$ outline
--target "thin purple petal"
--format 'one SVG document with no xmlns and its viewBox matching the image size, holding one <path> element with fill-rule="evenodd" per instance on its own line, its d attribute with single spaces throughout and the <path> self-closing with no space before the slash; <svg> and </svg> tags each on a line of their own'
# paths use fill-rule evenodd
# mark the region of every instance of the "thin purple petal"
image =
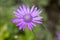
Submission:
<svg viewBox="0 0 60 40">
<path fill-rule="evenodd" d="M 29 23 L 28 25 L 28 29 L 31 30 L 32 30 L 33 26 L 33 25 Z"/>
<path fill-rule="evenodd" d="M 34 9 L 35 5 L 34 7 L 33 5 L 30 12 L 32 13 Z"/>
<path fill-rule="evenodd" d="M 36 17 L 34 18 L 32 19 L 34 20 L 42 20 L 43 17 Z"/>
<path fill-rule="evenodd" d="M 28 13 L 26 12 L 27 10 L 27 9 L 26 5 L 23 4 L 22 6 L 25 13 Z"/>
<path fill-rule="evenodd" d="M 27 8 L 27 13 L 31 12 L 30 11 L 29 5 Z"/>
<path fill-rule="evenodd" d="M 19 7 L 21 12 L 22 12 L 23 15 L 25 15 L 25 13 L 22 7 L 21 6 Z"/>
<path fill-rule="evenodd" d="M 37 12 L 32 13 L 33 18 L 34 17 L 37 16 L 43 12 L 39 10 L 35 11 Z"/>
<path fill-rule="evenodd" d="M 23 22 L 19 27 L 20 31 L 21 29 L 24 30 L 25 30 L 26 26 L 27 25 Z"/>
<path fill-rule="evenodd" d="M 42 24 L 42 22 L 33 20 L 34 23 Z"/>
<path fill-rule="evenodd" d="M 17 23 L 23 21 L 22 19 L 15 18 L 13 19 L 12 20 L 13 23 Z"/>
</svg>

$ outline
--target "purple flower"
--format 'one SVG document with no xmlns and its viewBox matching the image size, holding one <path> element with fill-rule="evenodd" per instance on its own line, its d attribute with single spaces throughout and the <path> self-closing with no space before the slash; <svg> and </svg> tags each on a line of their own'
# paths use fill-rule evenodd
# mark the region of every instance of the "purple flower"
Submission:
<svg viewBox="0 0 60 40">
<path fill-rule="evenodd" d="M 25 30 L 25 29 L 27 26 L 29 30 L 32 30 L 33 26 L 36 26 L 37 23 L 42 24 L 41 20 L 42 20 L 43 17 L 39 16 L 39 13 L 40 15 L 42 11 L 40 10 L 36 10 L 38 9 L 34 7 L 36 6 L 32 6 L 32 8 L 29 8 L 29 6 L 23 5 L 21 6 L 14 11 L 13 13 L 15 14 L 16 18 L 13 19 L 12 22 L 17 24 L 15 25 L 18 26 L 20 30 Z"/>
<path fill-rule="evenodd" d="M 60 40 L 60 33 L 58 33 L 58 40 Z"/>
</svg>

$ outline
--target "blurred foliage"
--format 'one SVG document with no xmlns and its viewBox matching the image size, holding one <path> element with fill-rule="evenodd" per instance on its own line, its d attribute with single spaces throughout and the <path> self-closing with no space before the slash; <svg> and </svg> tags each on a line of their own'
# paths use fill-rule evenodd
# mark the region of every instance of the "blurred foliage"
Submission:
<svg viewBox="0 0 60 40">
<path fill-rule="evenodd" d="M 23 4 L 23 3 L 30 6 L 34 5 L 35 0 L 21 0 L 21 1 L 19 1 L 19 0 L 17 1 L 17 0 L 0 0 L 0 40 L 36 40 L 35 35 L 34 33 L 26 28 L 26 30 L 24 31 L 18 29 L 18 27 L 16 27 L 16 25 L 11 22 L 11 19 L 15 17 L 13 14 L 13 11 L 18 7 L 18 5 Z M 39 32 L 41 37 L 41 39 L 52 40 L 51 34 L 44 29 L 43 26 L 47 27 L 47 15 L 46 13 L 42 7 L 47 6 L 49 4 L 49 0 L 38 0 L 38 2 L 37 2 L 39 7 L 40 7 L 41 9 L 43 9 L 44 12 L 42 12 L 41 16 L 43 16 L 43 24 L 45 24 L 43 26 L 42 25 L 38 25 L 34 28 L 34 32 Z M 60 25 L 57 25 L 58 28 L 57 28 L 57 30 L 60 30 Z M 58 4 L 60 5 L 60 0 L 58 1 Z M 19 4 L 18 2 L 20 2 Z M 17 1 L 17 2 L 16 2 Z"/>
<path fill-rule="evenodd" d="M 0 0 L 0 5 L 3 6 L 8 6 L 13 4 L 14 2 L 14 0 Z"/>
<path fill-rule="evenodd" d="M 58 0 L 58 4 L 60 7 L 60 0 Z"/>
</svg>

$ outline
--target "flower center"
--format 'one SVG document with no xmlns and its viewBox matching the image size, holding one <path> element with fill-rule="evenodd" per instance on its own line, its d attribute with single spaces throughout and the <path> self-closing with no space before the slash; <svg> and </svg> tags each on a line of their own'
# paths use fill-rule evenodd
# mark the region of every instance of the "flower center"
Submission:
<svg viewBox="0 0 60 40">
<path fill-rule="evenodd" d="M 32 20 L 32 16 L 30 14 L 26 14 L 25 16 L 24 14 L 24 21 L 27 22 L 31 22 Z"/>
</svg>

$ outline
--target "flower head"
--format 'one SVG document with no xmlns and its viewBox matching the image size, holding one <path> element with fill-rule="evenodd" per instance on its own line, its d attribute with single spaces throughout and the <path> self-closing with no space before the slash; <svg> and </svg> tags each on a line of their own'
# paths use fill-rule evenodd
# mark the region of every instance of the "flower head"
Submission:
<svg viewBox="0 0 60 40">
<path fill-rule="evenodd" d="M 60 40 L 60 33 L 58 33 L 58 40 Z"/>
<path fill-rule="evenodd" d="M 36 6 L 32 6 L 32 8 L 29 8 L 29 6 L 23 5 L 21 6 L 14 11 L 13 13 L 15 14 L 16 18 L 13 18 L 12 22 L 17 24 L 15 25 L 18 26 L 21 31 L 23 29 L 24 31 L 27 26 L 29 30 L 32 30 L 33 26 L 36 26 L 37 23 L 41 24 L 42 22 L 41 21 L 42 17 L 38 15 L 41 14 L 42 11 L 37 9 L 37 8 L 34 7 Z"/>
</svg>

